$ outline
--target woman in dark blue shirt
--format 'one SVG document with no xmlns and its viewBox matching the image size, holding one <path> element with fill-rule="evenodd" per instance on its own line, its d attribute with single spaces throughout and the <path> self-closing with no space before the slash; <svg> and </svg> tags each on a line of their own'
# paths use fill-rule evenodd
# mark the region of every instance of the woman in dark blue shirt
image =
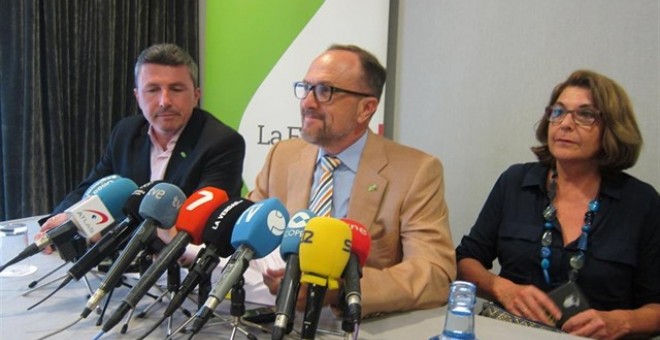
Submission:
<svg viewBox="0 0 660 340">
<path fill-rule="evenodd" d="M 459 278 L 476 283 L 482 296 L 495 300 L 511 313 L 551 325 L 561 318 L 561 310 L 546 293 L 568 282 L 575 282 L 586 297 L 591 308 L 571 317 L 561 326 L 564 331 L 583 336 L 607 339 L 633 334 L 652 334 L 660 332 L 660 197 L 653 187 L 623 172 L 634 165 L 641 149 L 642 139 L 630 102 L 624 90 L 613 81 L 597 73 L 579 70 L 554 89 L 544 116 L 535 133 L 540 145 L 532 148 L 540 162 L 513 165 L 500 176 L 469 234 L 463 238 L 457 249 Z M 489 271 L 495 258 L 499 260 L 501 271 L 497 276 Z"/>
</svg>

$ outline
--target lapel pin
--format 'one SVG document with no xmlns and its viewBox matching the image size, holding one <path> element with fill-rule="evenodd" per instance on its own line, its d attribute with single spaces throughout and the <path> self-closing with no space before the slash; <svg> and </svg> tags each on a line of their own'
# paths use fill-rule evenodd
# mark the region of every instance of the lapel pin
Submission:
<svg viewBox="0 0 660 340">
<path fill-rule="evenodd" d="M 377 191 L 378 188 L 376 184 L 371 184 L 370 186 L 369 184 L 368 190 L 369 192 L 373 192 Z"/>
<path fill-rule="evenodd" d="M 182 151 L 180 154 L 180 155 L 182 158 L 186 158 L 187 156 L 186 152 Z"/>
</svg>

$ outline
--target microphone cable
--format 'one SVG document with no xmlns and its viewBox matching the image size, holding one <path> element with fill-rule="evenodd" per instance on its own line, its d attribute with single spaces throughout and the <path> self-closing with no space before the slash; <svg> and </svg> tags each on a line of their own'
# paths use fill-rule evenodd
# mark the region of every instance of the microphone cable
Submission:
<svg viewBox="0 0 660 340">
<path fill-rule="evenodd" d="M 71 281 L 72 281 L 73 277 L 69 276 L 67 276 L 63 282 L 55 289 L 41 300 L 26 309 L 29 311 L 36 307 L 47 300 L 48 299 L 65 286 Z"/>
<path fill-rule="evenodd" d="M 136 339 L 138 340 L 142 340 L 146 338 L 148 336 L 164 322 L 167 318 L 168 317 L 163 315 L 150 329 L 141 336 Z"/>
<path fill-rule="evenodd" d="M 53 332 L 47 334 L 37 339 L 38 340 L 43 340 L 58 334 L 70 328 L 76 324 L 84 318 L 80 317 L 72 323 L 64 327 Z"/>
</svg>

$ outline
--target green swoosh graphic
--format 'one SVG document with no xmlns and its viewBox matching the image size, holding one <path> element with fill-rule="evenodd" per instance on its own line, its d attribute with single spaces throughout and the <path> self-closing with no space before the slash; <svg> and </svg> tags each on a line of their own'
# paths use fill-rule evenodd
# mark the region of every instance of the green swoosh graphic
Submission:
<svg viewBox="0 0 660 340">
<path fill-rule="evenodd" d="M 206 7 L 205 58 L 204 86 L 202 90 L 203 108 L 215 115 L 228 125 L 238 129 L 242 115 L 252 96 L 282 55 L 305 26 L 322 5 L 323 0 L 208 0 Z"/>
</svg>

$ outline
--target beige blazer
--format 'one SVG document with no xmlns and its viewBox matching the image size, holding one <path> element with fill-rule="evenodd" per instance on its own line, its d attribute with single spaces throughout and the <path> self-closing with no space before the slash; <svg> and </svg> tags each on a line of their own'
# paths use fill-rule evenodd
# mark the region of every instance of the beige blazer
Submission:
<svg viewBox="0 0 660 340">
<path fill-rule="evenodd" d="M 363 316 L 378 312 L 392 312 L 437 307 L 447 302 L 449 284 L 456 276 L 455 254 L 448 222 L 448 211 L 444 196 L 443 168 L 439 160 L 418 150 L 395 143 L 369 131 L 366 144 L 358 168 L 350 198 L 348 218 L 358 221 L 368 228 L 372 239 L 371 250 L 364 269 L 361 283 Z M 271 148 L 263 168 L 256 179 L 256 187 L 247 197 L 256 201 L 272 197 L 280 199 L 291 214 L 308 207 L 318 147 L 310 144 L 301 139 L 292 139 L 279 142 Z"/>
</svg>

